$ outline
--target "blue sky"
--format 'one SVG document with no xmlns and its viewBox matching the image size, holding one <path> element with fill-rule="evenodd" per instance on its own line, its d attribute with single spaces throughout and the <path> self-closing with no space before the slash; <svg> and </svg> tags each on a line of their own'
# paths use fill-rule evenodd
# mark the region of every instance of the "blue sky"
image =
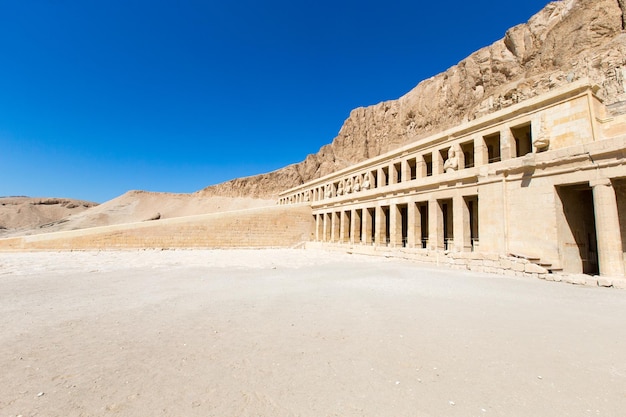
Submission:
<svg viewBox="0 0 626 417">
<path fill-rule="evenodd" d="M 447 69 L 474 51 L 503 37 L 507 28 L 522 23 L 548 3 L 544 0 L 505 3 L 485 0 L 436 2 L 348 0 L 304 2 L 278 0 L 225 2 L 190 0 L 168 1 L 154 0 L 0 0 L 0 196 L 15 195 L 67 197 L 103 202 L 132 189 L 189 193 L 229 179 L 268 172 L 299 161 L 332 141 L 352 109 L 400 97 L 424 79 Z"/>
</svg>

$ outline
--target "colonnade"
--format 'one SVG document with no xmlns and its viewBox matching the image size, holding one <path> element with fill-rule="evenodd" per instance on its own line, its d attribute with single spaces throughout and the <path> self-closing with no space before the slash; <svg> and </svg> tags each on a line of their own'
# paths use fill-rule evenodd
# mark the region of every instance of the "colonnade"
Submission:
<svg viewBox="0 0 626 417">
<path fill-rule="evenodd" d="M 402 199 L 400 200 L 322 209 L 314 213 L 316 241 L 396 247 L 420 248 L 436 250 L 472 251 L 477 247 L 479 240 L 478 207 L 478 196 L 457 194 L 451 198 L 435 199 L 420 201 Z"/>
<path fill-rule="evenodd" d="M 279 198 L 278 204 L 294 204 L 307 202 L 319 202 L 364 191 L 378 189 L 406 182 L 444 174 L 448 172 L 461 170 L 494 163 L 523 156 L 533 151 L 532 138 L 532 131 L 538 129 L 539 123 L 528 121 L 514 127 L 504 125 L 496 129 L 462 139 L 458 139 L 452 143 L 448 142 L 438 147 L 411 152 L 401 157 L 394 158 L 379 165 L 341 176 L 329 182 L 315 185 L 308 189 L 301 189 Z"/>
</svg>

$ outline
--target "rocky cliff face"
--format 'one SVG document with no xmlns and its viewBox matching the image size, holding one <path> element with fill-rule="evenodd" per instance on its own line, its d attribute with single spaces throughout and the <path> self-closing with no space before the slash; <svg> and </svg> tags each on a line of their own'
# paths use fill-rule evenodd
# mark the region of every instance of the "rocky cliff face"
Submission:
<svg viewBox="0 0 626 417">
<path fill-rule="evenodd" d="M 476 52 L 443 73 L 423 81 L 400 99 L 353 110 L 333 142 L 321 148 L 318 153 L 307 156 L 304 161 L 267 174 L 243 178 L 208 187 L 198 193 L 204 195 L 263 197 L 275 196 L 281 191 L 301 184 L 368 158 L 376 156 L 467 120 L 471 120 L 517 103 L 573 81 L 585 78 L 600 86 L 599 95 L 614 112 L 626 111 L 626 0 L 563 0 L 550 3 L 526 23 L 511 28 L 501 40 Z"/>
</svg>

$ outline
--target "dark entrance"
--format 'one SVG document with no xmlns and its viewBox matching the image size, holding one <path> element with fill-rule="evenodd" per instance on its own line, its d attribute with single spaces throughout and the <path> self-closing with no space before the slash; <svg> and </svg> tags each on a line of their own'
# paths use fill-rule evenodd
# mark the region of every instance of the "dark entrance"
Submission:
<svg viewBox="0 0 626 417">
<path fill-rule="evenodd" d="M 564 272 L 576 273 L 599 274 L 597 251 L 596 231 L 592 188 L 586 183 L 582 184 L 556 187 L 562 208 L 562 215 L 559 221 L 559 239 Z"/>
<path fill-rule="evenodd" d="M 451 199 L 444 200 L 439 201 L 442 217 L 443 242 L 443 246 L 444 250 L 448 250 L 452 249 L 454 232 L 453 229 L 453 208 Z"/>
<path fill-rule="evenodd" d="M 421 248 L 427 248 L 429 235 L 428 203 L 419 203 L 418 208 L 420 215 L 420 221 L 421 237 L 420 235 L 421 243 Z"/>
<path fill-rule="evenodd" d="M 404 204 L 397 207 L 401 218 L 401 231 L 402 247 L 406 247 L 408 242 L 408 205 Z"/>
</svg>

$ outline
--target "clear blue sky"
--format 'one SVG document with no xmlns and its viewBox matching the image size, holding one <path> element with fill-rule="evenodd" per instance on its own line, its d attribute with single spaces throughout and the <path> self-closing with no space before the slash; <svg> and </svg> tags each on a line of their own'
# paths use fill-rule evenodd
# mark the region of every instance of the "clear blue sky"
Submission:
<svg viewBox="0 0 626 417">
<path fill-rule="evenodd" d="M 424 79 L 447 69 L 474 51 L 503 37 L 507 28 L 526 21 L 546 4 L 547 0 L 528 0 L 520 2 L 450 0 L 445 2 L 343 0 L 302 2 L 290 0 L 241 1 L 181 0 L 0 0 L 0 196 L 13 195 L 68 197 L 104 202 L 132 189 L 189 193 L 233 178 L 268 172 L 299 161 L 333 140 L 352 109 L 400 97 Z"/>
</svg>

